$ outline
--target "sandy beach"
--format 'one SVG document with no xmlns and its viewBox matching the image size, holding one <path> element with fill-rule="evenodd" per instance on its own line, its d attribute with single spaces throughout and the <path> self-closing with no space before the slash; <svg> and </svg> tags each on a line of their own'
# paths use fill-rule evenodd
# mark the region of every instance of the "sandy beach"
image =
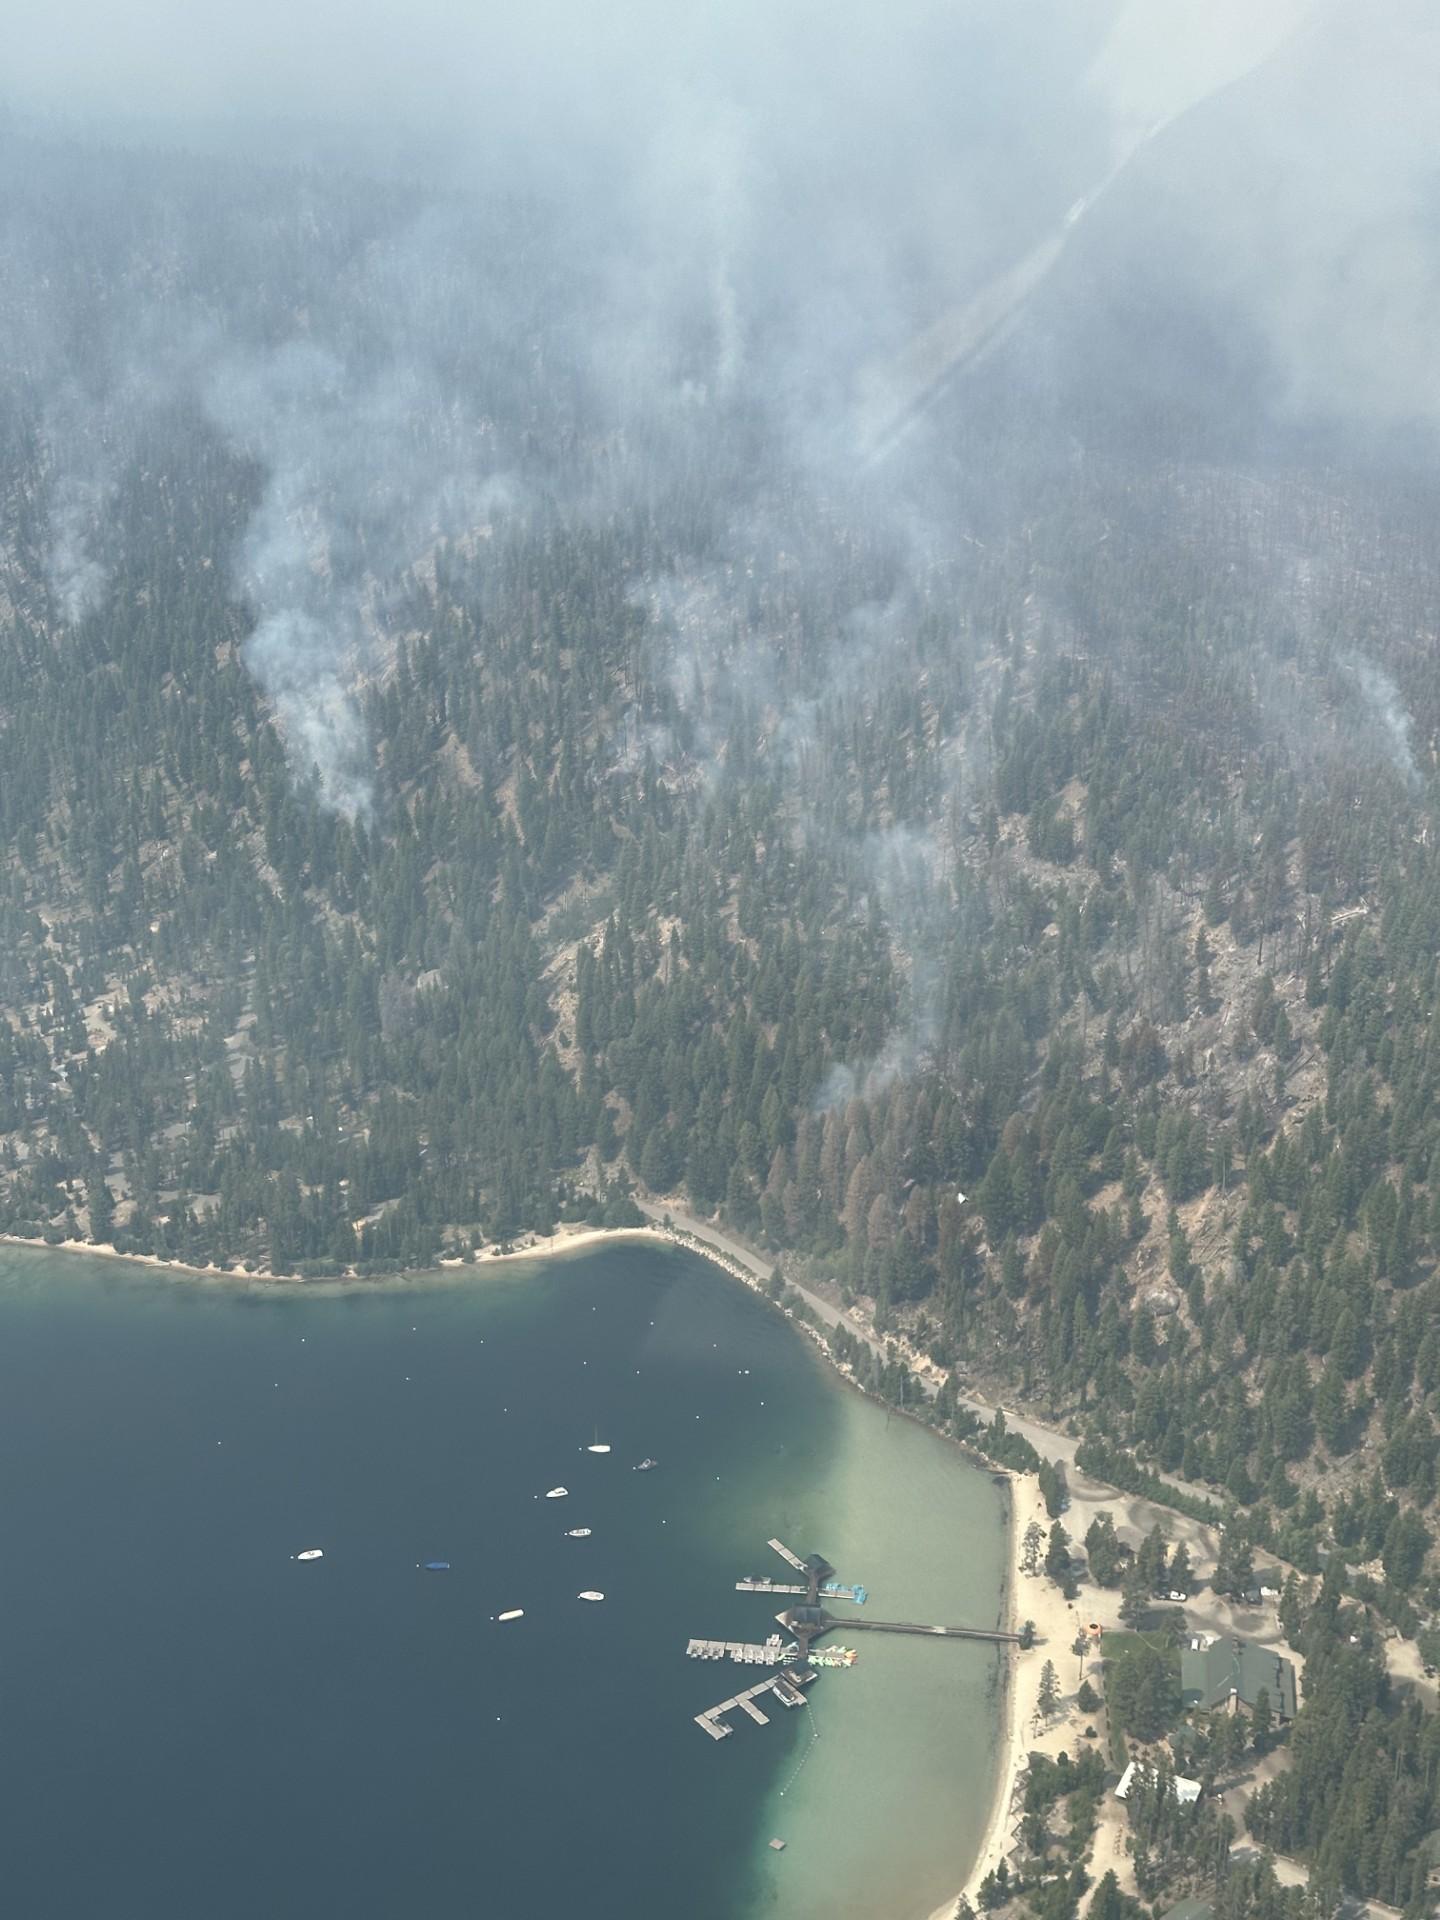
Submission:
<svg viewBox="0 0 1440 1920">
<path fill-rule="evenodd" d="M 472 1256 L 441 1256 L 436 1268 L 369 1276 L 347 1273 L 315 1278 L 291 1274 L 275 1274 L 241 1264 L 229 1268 L 212 1263 L 198 1265 L 173 1258 L 121 1250 L 113 1244 L 71 1239 L 52 1242 L 36 1237 L 0 1233 L 0 1243 L 45 1252 L 114 1260 L 168 1274 L 265 1286 L 368 1289 L 409 1284 L 440 1271 L 451 1273 L 576 1253 L 598 1245 L 628 1238 L 673 1243 L 675 1237 L 655 1227 L 597 1228 L 564 1225 L 550 1234 L 525 1237 L 501 1247 L 485 1247 Z M 732 1271 L 729 1261 L 711 1255 L 717 1263 Z"/>
<path fill-rule="evenodd" d="M 1071 1731 L 1064 1708 L 1047 1730 L 1036 1726 L 1035 1713 L 1042 1668 L 1047 1659 L 1053 1662 L 1061 1684 L 1062 1702 L 1073 1701 L 1073 1689 L 1066 1684 L 1076 1672 L 1072 1648 L 1081 1621 L 1074 1603 L 1066 1602 L 1055 1583 L 1042 1573 L 1029 1576 L 1021 1567 L 1025 1531 L 1033 1520 L 1048 1532 L 1051 1523 L 1035 1479 L 1012 1476 L 1005 1624 L 1018 1629 L 1028 1618 L 1036 1633 L 1030 1648 L 1012 1648 L 1007 1664 L 994 1797 L 980 1852 L 963 1887 L 931 1915 L 931 1920 L 951 1920 L 962 1897 L 977 1909 L 979 1884 L 1011 1851 L 1020 1810 L 1016 1803 L 1030 1751 L 1067 1744 Z"/>
</svg>

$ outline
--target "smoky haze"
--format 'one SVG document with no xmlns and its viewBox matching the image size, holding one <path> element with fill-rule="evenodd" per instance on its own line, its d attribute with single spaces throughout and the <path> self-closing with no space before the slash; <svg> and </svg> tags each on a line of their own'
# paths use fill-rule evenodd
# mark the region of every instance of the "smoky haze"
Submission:
<svg viewBox="0 0 1440 1920">
<path fill-rule="evenodd" d="M 472 536 L 517 506 L 595 520 L 623 503 L 678 503 L 703 480 L 722 505 L 705 556 L 717 606 L 796 503 L 852 500 L 897 552 L 896 607 L 925 598 L 970 509 L 991 512 L 1004 487 L 961 455 L 973 408 L 964 377 L 1010 354 L 1005 377 L 1054 381 L 1088 404 L 1134 377 L 1094 290 L 1136 307 L 1160 287 L 1171 312 L 1214 313 L 1253 358 L 1243 419 L 1322 419 L 1346 434 L 1431 428 L 1439 401 L 1429 327 L 1440 291 L 1436 214 L 1437 36 L 1411 0 L 1362 7 L 1334 0 L 1022 0 L 876 5 L 584 6 L 466 9 L 426 1 L 403 7 L 48 9 L 11 24 L 4 81 L 11 172 L 25 178 L 3 221 L 5 362 L 38 389 L 49 471 L 47 580 L 63 622 L 95 617 L 114 567 L 103 530 L 119 463 L 158 413 L 186 407 L 253 470 L 254 507 L 227 566 L 249 624 L 244 654 L 273 707 L 297 769 L 342 813 L 367 809 L 372 788 L 354 688 L 384 666 L 384 639 L 407 574 L 439 539 Z M 185 152 L 294 166 L 274 214 L 206 234 L 206 188 L 188 179 Z M 111 218 L 125 291 L 98 308 L 67 255 L 67 209 L 96 192 L 106 146 L 122 155 Z M 340 168 L 377 179 L 389 210 L 326 259 L 308 245 L 306 204 Z M 1142 409 L 1195 382 L 1163 315 L 1149 332 Z M 808 717 L 770 678 L 763 633 L 731 663 L 797 741 Z M 873 659 L 850 619 L 835 634 L 837 670 L 854 675 Z M 548 470 L 535 472 L 532 423 L 542 405 L 556 428 Z M 296 284 L 280 318 L 248 294 L 287 272 Z M 635 587 L 651 610 L 674 592 L 653 565 Z M 724 658 L 720 619 L 700 636 L 701 653 Z M 146 156 L 127 189 L 123 156 Z M 1383 735 L 1410 753 L 1396 716 Z"/>
</svg>

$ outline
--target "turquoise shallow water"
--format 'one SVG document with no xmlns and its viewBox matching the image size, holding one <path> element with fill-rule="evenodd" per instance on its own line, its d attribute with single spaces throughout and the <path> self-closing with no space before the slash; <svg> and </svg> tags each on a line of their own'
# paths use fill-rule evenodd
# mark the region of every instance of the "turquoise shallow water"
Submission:
<svg viewBox="0 0 1440 1920">
<path fill-rule="evenodd" d="M 780 1316 L 700 1260 L 675 1250 L 620 1243 L 564 1261 L 371 1292 L 251 1289 L 165 1278 L 110 1262 L 0 1249 L 0 1792 L 9 1817 L 5 1878 L 11 1911 L 58 1916 L 449 1915 L 808 1920 L 921 1920 L 963 1877 L 983 1826 L 995 1762 L 994 1656 L 979 1647 L 856 1635 L 860 1664 L 814 1682 L 811 1707 L 711 1743 L 690 1718 L 754 1676 L 682 1656 L 689 1635 L 764 1639 L 773 1606 L 732 1589 L 740 1574 L 781 1571 L 764 1543 L 772 1532 L 866 1583 L 878 1617 L 994 1621 L 1004 1563 L 1000 1496 L 952 1449 L 844 1389 Z M 312 1545 L 327 1557 L 306 1567 L 290 1556 Z M 585 1452 L 598 1430 L 611 1455 Z"/>
</svg>

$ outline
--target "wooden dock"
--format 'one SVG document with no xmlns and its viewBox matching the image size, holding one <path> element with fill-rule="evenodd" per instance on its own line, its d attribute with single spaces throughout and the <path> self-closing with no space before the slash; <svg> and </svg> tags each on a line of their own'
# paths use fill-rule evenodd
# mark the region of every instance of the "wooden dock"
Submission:
<svg viewBox="0 0 1440 1920">
<path fill-rule="evenodd" d="M 768 1693 L 784 1707 L 791 1708 L 804 1704 L 801 1683 L 813 1677 L 808 1671 L 803 1674 L 797 1671 L 770 1677 L 705 1711 L 694 1716 L 695 1722 L 713 1739 L 721 1741 L 736 1730 L 724 1722 L 723 1716 L 738 1709 L 758 1725 L 769 1725 L 769 1716 L 755 1704 L 758 1697 Z"/>
<path fill-rule="evenodd" d="M 942 1637 L 951 1637 L 993 1644 L 1012 1644 L 1020 1642 L 1020 1635 L 1015 1631 L 959 1626 L 930 1625 L 915 1623 L 882 1621 L 858 1618 L 846 1622 L 847 1629 Z"/>
<path fill-rule="evenodd" d="M 766 1544 L 798 1572 L 808 1575 L 809 1569 L 803 1559 L 795 1553 L 784 1542 L 772 1537 Z"/>
</svg>

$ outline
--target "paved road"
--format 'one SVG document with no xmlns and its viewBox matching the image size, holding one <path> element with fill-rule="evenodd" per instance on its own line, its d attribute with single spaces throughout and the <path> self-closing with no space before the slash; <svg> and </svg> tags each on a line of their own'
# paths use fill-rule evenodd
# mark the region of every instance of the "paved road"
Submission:
<svg viewBox="0 0 1440 1920">
<path fill-rule="evenodd" d="M 667 1217 L 677 1229 L 715 1248 L 760 1278 L 767 1281 L 777 1264 L 721 1228 L 674 1205 L 638 1200 L 637 1205 L 651 1222 L 660 1226 Z M 813 1290 L 791 1280 L 786 1283 L 807 1302 L 819 1321 L 830 1327 L 842 1324 L 877 1356 L 885 1357 L 888 1344 L 898 1345 L 919 1374 L 927 1395 L 933 1399 L 944 1373 L 902 1340 L 889 1344 L 834 1303 Z M 1078 1441 L 1068 1433 L 1007 1408 L 1001 1409 L 976 1395 L 957 1389 L 957 1403 L 978 1415 L 987 1425 L 1003 1410 L 1007 1426 L 1024 1437 L 1045 1458 L 1073 1468 Z M 1199 1498 L 1211 1498 L 1206 1489 L 1163 1476 L 1176 1489 Z"/>
</svg>

